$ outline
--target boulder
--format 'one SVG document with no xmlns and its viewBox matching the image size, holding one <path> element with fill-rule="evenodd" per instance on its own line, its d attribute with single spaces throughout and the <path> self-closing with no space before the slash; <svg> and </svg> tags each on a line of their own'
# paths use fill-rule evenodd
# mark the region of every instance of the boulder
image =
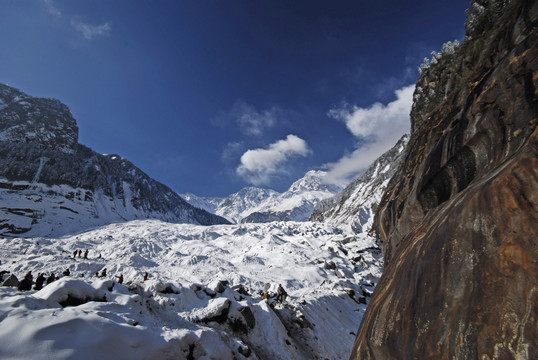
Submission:
<svg viewBox="0 0 538 360">
<path fill-rule="evenodd" d="M 18 286 L 19 282 L 18 278 L 13 274 L 11 274 L 2 282 L 1 286 L 5 286 L 16 287 Z"/>
</svg>

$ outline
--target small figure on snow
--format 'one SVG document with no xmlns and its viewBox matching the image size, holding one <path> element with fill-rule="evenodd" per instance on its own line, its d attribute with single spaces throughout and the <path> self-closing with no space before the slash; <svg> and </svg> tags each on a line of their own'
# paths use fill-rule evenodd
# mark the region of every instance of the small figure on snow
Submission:
<svg viewBox="0 0 538 360">
<path fill-rule="evenodd" d="M 78 258 L 81 258 L 82 252 L 83 251 L 79 249 L 78 252 Z"/>
<path fill-rule="evenodd" d="M 39 273 L 36 279 L 34 289 L 37 290 L 41 290 L 43 287 L 44 281 L 45 283 L 45 278 L 43 274 L 41 273 Z"/>
<path fill-rule="evenodd" d="M 277 289 L 277 294 L 276 301 L 281 303 L 282 305 L 286 299 L 287 293 L 283 288 L 281 284 L 280 283 Z"/>
<path fill-rule="evenodd" d="M 65 268 L 67 269 L 63 271 L 63 275 L 66 276 L 70 276 L 70 272 L 69 268 Z"/>
<path fill-rule="evenodd" d="M 122 274 L 118 275 L 120 276 L 116 276 L 118 279 L 118 283 L 121 284 L 122 284 L 124 279 Z"/>
<path fill-rule="evenodd" d="M 148 280 L 148 276 L 149 277 L 147 272 L 146 271 L 143 278 L 143 282 L 144 281 Z"/>
<path fill-rule="evenodd" d="M 56 277 L 54 273 L 50 273 L 52 274 L 48 277 L 46 283 L 47 281 L 47 285 L 55 281 L 56 279 Z"/>
<path fill-rule="evenodd" d="M 105 267 L 101 272 L 100 278 L 101 277 L 106 277 L 107 275 L 107 270 Z"/>
<path fill-rule="evenodd" d="M 18 287 L 17 287 L 19 291 L 26 291 L 31 290 L 33 277 L 31 273 L 31 271 L 29 271 L 24 277 L 24 279 L 19 282 Z"/>
<path fill-rule="evenodd" d="M 73 254 L 73 258 L 76 258 L 76 256 L 78 252 L 78 250 L 75 250 Z"/>
<path fill-rule="evenodd" d="M 84 259 L 88 259 L 88 254 L 89 250 L 87 248 L 84 253 Z"/>
</svg>

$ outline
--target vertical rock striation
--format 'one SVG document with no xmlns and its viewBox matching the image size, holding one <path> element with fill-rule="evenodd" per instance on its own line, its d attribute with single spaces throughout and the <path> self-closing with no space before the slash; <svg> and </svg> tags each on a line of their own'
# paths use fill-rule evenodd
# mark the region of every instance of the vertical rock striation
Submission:
<svg viewBox="0 0 538 360">
<path fill-rule="evenodd" d="M 538 2 L 531 0 L 472 0 L 466 24 L 466 40 L 452 52 L 437 58 L 431 66 L 424 68 L 418 81 L 411 115 L 412 132 L 404 159 L 391 181 L 377 210 L 374 227 L 383 242 L 385 270 L 360 326 L 351 359 L 538 359 L 538 246 L 538 155 L 537 46 Z"/>
</svg>

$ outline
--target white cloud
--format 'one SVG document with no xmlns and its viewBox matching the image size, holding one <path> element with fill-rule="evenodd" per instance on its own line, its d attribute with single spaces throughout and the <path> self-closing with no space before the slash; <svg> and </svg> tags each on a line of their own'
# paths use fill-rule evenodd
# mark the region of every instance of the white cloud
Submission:
<svg viewBox="0 0 538 360">
<path fill-rule="evenodd" d="M 285 140 L 280 140 L 263 149 L 247 150 L 241 157 L 241 163 L 235 172 L 245 180 L 255 185 L 269 184 L 272 177 L 278 174 L 286 172 L 285 167 L 286 163 L 292 158 L 298 156 L 308 156 L 311 152 L 306 142 L 302 139 L 294 135 L 288 135 Z"/>
<path fill-rule="evenodd" d="M 42 0 L 48 13 L 49 13 L 54 16 L 59 17 L 61 17 L 62 13 L 61 12 L 55 5 L 53 1 L 54 0 Z"/>
<path fill-rule="evenodd" d="M 82 22 L 76 17 L 71 18 L 71 24 L 77 31 L 81 32 L 85 39 L 90 40 L 96 36 L 108 36 L 111 31 L 111 26 L 109 22 L 99 25 L 90 25 Z"/>
<path fill-rule="evenodd" d="M 219 116 L 212 122 L 217 125 L 223 125 L 230 122 L 236 123 L 243 134 L 251 136 L 259 136 L 263 134 L 265 130 L 274 126 L 277 122 L 279 117 L 281 116 L 282 110 L 276 107 L 272 107 L 268 109 L 258 111 L 252 106 L 243 101 L 240 100 L 235 103 L 230 111 Z"/>
<path fill-rule="evenodd" d="M 324 165 L 328 170 L 327 181 L 338 183 L 347 182 L 368 166 L 378 157 L 393 146 L 402 135 L 410 132 L 410 120 L 409 116 L 413 99 L 414 85 L 410 85 L 395 91 L 396 99 L 386 105 L 379 103 L 375 103 L 366 108 L 345 106 L 329 111 L 329 116 L 344 122 L 352 134 L 358 138 L 358 147 L 351 153 L 346 155 L 336 162 Z"/>
</svg>

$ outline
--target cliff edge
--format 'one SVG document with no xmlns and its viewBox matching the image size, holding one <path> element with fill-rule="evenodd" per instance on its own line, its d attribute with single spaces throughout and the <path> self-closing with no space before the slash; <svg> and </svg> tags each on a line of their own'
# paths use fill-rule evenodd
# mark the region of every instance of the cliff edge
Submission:
<svg viewBox="0 0 538 360">
<path fill-rule="evenodd" d="M 527 0 L 473 0 L 467 17 L 465 41 L 425 66 L 417 83 L 411 115 L 412 134 L 404 158 L 377 208 L 374 226 L 383 244 L 385 268 L 360 326 L 350 359 L 538 359 L 537 315 L 538 299 L 538 159 L 537 43 L 538 2 Z"/>
</svg>

